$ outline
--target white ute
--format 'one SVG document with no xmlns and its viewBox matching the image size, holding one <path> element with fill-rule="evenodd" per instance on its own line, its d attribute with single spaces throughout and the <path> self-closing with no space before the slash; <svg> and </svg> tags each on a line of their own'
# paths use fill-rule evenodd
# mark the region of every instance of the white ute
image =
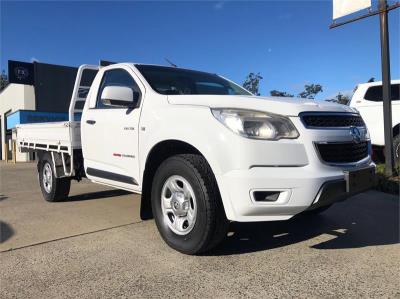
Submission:
<svg viewBox="0 0 400 299">
<path fill-rule="evenodd" d="M 322 212 L 333 203 L 370 188 L 373 184 L 375 168 L 370 156 L 371 150 L 369 134 L 362 119 L 356 110 L 348 106 L 321 103 L 294 98 L 257 97 L 234 83 L 215 74 L 162 66 L 126 63 L 101 67 L 84 65 L 79 68 L 69 110 L 69 121 L 64 122 L 18 125 L 17 130 L 17 143 L 21 151 L 37 151 L 39 180 L 44 198 L 49 202 L 67 199 L 71 180 L 86 177 L 91 181 L 141 194 L 141 215 L 143 219 L 154 217 L 160 234 L 169 246 L 186 254 L 197 254 L 211 249 L 226 236 L 229 221 L 243 222 L 285 220 L 303 212 L 307 214 Z M 80 81 L 84 70 L 98 70 L 86 98 L 79 98 Z"/>
<path fill-rule="evenodd" d="M 372 145 L 377 146 L 377 149 L 381 149 L 385 145 L 384 134 L 383 106 L 382 85 L 382 81 L 377 82 L 370 82 L 357 85 L 353 96 L 350 103 L 350 106 L 355 108 L 359 111 L 367 126 L 371 136 L 371 141 Z M 396 168 L 400 167 L 400 80 L 392 80 L 391 83 L 392 125 L 393 143 L 393 149 Z"/>
</svg>

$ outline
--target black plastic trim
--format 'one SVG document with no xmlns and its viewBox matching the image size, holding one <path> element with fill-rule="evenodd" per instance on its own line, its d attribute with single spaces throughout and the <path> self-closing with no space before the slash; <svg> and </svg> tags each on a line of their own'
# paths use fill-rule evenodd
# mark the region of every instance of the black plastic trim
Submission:
<svg viewBox="0 0 400 299">
<path fill-rule="evenodd" d="M 281 195 L 281 191 L 254 191 L 253 194 L 254 201 L 259 202 L 274 202 L 278 200 L 280 193 Z"/>
<path fill-rule="evenodd" d="M 134 178 L 132 177 L 127 176 L 114 173 L 97 169 L 92 168 L 88 167 L 86 171 L 87 174 L 93 176 L 110 180 L 134 185 L 138 185 L 138 184 Z"/>
<path fill-rule="evenodd" d="M 320 207 L 327 206 L 336 202 L 344 200 L 352 196 L 363 192 L 373 187 L 367 185 L 366 188 L 362 188 L 354 192 L 347 192 L 347 184 L 345 179 L 341 179 L 339 180 L 335 180 L 326 182 L 322 185 L 315 198 L 312 205 L 306 210 L 312 210 Z"/>
<path fill-rule="evenodd" d="M 335 202 L 344 200 L 351 195 L 346 192 L 346 180 L 336 180 L 334 181 L 330 181 L 323 184 L 318 192 L 316 197 L 313 202 L 313 204 L 307 210 L 312 210 L 320 207 L 329 205 Z"/>
</svg>

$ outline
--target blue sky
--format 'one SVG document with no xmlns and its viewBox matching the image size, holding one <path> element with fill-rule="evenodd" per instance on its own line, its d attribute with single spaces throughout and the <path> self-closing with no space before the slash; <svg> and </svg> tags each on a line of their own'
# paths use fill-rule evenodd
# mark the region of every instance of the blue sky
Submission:
<svg viewBox="0 0 400 299">
<path fill-rule="evenodd" d="M 100 59 L 115 61 L 128 61 L 161 64 L 166 64 L 164 58 L 168 58 L 179 66 L 218 73 L 241 84 L 248 72 L 260 72 L 264 78 L 261 84 L 261 92 L 264 96 L 274 89 L 296 94 L 300 92 L 305 83 L 320 83 L 325 90 L 318 98 L 327 98 L 341 91 L 351 91 L 357 83 L 368 81 L 369 77 L 381 78 L 380 67 L 379 18 L 373 17 L 332 30 L 328 29 L 332 14 L 332 1 L 163 1 L 159 2 L 139 1 L 113 1 L 93 2 L 69 1 L 25 2 L 1 1 L 1 52 L 0 69 L 7 69 L 7 59 L 27 61 L 34 59 L 43 62 L 76 66 L 84 63 L 97 64 Z M 400 9 L 390 12 L 391 55 L 392 78 L 400 78 Z"/>
</svg>

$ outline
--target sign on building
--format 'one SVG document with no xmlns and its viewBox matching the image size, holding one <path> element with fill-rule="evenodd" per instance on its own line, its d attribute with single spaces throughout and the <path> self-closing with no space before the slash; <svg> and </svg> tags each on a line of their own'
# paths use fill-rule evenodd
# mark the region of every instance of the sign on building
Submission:
<svg viewBox="0 0 400 299">
<path fill-rule="evenodd" d="M 9 82 L 12 83 L 22 84 L 29 85 L 34 85 L 34 67 L 33 63 L 31 63 L 16 61 L 9 60 L 8 63 L 8 68 Z"/>
</svg>

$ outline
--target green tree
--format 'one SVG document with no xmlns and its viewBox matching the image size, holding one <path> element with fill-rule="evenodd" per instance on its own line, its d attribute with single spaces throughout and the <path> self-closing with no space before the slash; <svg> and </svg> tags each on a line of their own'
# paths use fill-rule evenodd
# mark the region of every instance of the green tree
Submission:
<svg viewBox="0 0 400 299">
<path fill-rule="evenodd" d="M 246 78 L 242 85 L 244 88 L 248 90 L 255 95 L 259 96 L 260 95 L 259 91 L 259 87 L 260 81 L 264 78 L 259 74 L 261 73 L 254 74 L 256 73 L 251 72 Z"/>
<path fill-rule="evenodd" d="M 282 97 L 294 97 L 294 95 L 290 94 L 289 93 L 276 90 L 271 90 L 270 93 L 271 96 Z"/>
<path fill-rule="evenodd" d="M 312 84 L 308 85 L 305 85 L 304 87 L 304 91 L 298 94 L 298 97 L 303 98 L 311 99 L 315 99 L 315 97 L 318 93 L 323 92 L 322 87 L 320 84 Z"/>
<path fill-rule="evenodd" d="M 9 82 L 8 81 L 8 77 L 5 72 L 4 70 L 3 70 L 0 76 L 0 91 L 2 90 L 7 86 Z"/>
<path fill-rule="evenodd" d="M 348 104 L 350 101 L 351 100 L 349 96 L 345 95 L 344 95 L 339 92 L 335 97 L 336 98 L 326 100 L 326 101 L 331 102 L 337 103 L 339 104 L 348 105 Z"/>
</svg>

